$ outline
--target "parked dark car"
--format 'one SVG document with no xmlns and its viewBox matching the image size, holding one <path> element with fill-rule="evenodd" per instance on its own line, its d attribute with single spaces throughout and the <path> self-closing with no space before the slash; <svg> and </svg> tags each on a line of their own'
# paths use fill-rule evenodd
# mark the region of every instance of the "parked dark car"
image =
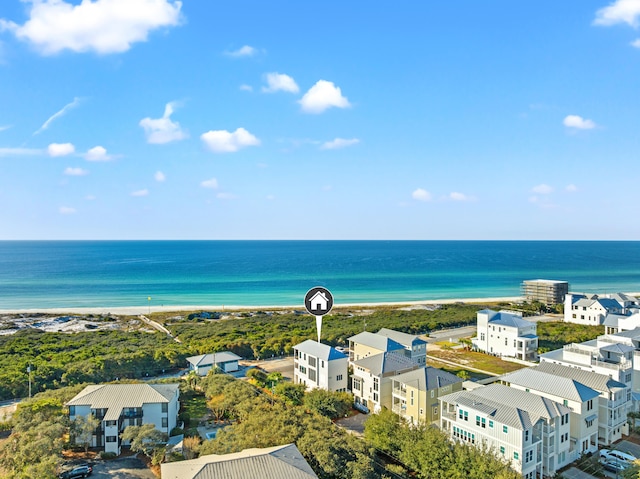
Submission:
<svg viewBox="0 0 640 479">
<path fill-rule="evenodd" d="M 92 474 L 92 466 L 88 464 L 81 464 L 83 465 L 78 465 L 69 470 L 62 472 L 59 476 L 60 479 L 69 479 L 86 478 Z"/>
<path fill-rule="evenodd" d="M 608 461 L 604 463 L 603 464 L 603 468 L 608 471 L 617 473 L 620 472 L 624 471 L 625 469 L 629 467 L 629 464 L 627 463 L 616 461 Z"/>
</svg>

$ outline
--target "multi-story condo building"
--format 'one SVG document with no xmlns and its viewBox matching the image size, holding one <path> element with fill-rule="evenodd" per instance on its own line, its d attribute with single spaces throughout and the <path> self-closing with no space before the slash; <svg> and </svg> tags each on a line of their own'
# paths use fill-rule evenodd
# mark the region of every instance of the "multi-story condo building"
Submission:
<svg viewBox="0 0 640 479">
<path fill-rule="evenodd" d="M 387 352 L 395 351 L 403 355 L 406 347 L 390 337 L 365 331 L 349 338 L 349 362 L 352 363 L 357 360 Z"/>
<path fill-rule="evenodd" d="M 381 328 L 376 334 L 389 338 L 404 346 L 406 355 L 419 364 L 426 365 L 427 347 L 427 342 L 419 337 L 418 335 L 413 335 L 385 328 Z"/>
<path fill-rule="evenodd" d="M 307 390 L 318 388 L 333 391 L 348 391 L 348 356 L 330 346 L 311 340 L 307 340 L 294 347 L 294 384 L 306 384 Z"/>
<path fill-rule="evenodd" d="M 499 457 L 510 463 L 512 468 L 521 474 L 524 479 L 531 479 L 554 475 L 558 469 L 569 463 L 570 408 L 541 396 L 499 384 L 493 384 L 470 391 L 460 391 L 441 397 L 441 429 L 455 440 L 465 442 L 490 449 Z"/>
<path fill-rule="evenodd" d="M 609 314 L 622 314 L 625 308 L 616 300 L 611 298 L 594 295 L 590 296 L 574 294 L 568 294 L 565 296 L 564 309 L 564 322 L 588 325 L 598 325 L 603 324 L 605 317 Z"/>
<path fill-rule="evenodd" d="M 605 327 L 605 334 L 615 334 L 624 331 L 632 330 L 640 327 L 640 309 L 634 307 L 630 307 L 625 309 L 623 313 L 619 314 L 613 313 L 608 313 L 605 318 L 603 323 Z"/>
<path fill-rule="evenodd" d="M 90 446 L 97 448 L 103 448 L 105 452 L 120 454 L 122 445 L 129 445 L 122 442 L 120 435 L 127 426 L 139 426 L 145 424 L 153 424 L 155 428 L 164 433 L 168 436 L 171 430 L 177 426 L 179 406 L 179 384 L 104 384 L 88 386 L 66 404 L 71 421 L 80 416 L 92 415 L 101 422 L 95 432 Z"/>
<path fill-rule="evenodd" d="M 551 400 L 564 405 L 570 409 L 570 442 L 568 456 L 570 462 L 579 458 L 581 454 L 597 452 L 598 448 L 598 430 L 599 392 L 573 379 L 554 375 L 541 371 L 536 367 L 526 368 L 505 375 L 500 378 L 501 382 L 513 388 L 519 389 Z"/>
<path fill-rule="evenodd" d="M 598 399 L 598 442 L 607 446 L 622 438 L 623 434 L 628 434 L 627 415 L 632 409 L 632 401 L 631 388 L 626 384 L 616 380 L 608 375 L 596 373 L 591 370 L 568 366 L 543 360 L 536 369 L 540 371 L 554 376 L 572 379 L 600 393 Z"/>
<path fill-rule="evenodd" d="M 524 360 L 534 360 L 537 356 L 538 340 L 536 324 L 522 319 L 521 313 L 506 311 L 497 312 L 489 309 L 485 309 L 477 312 L 477 336 L 472 341 L 474 349 L 498 356 L 514 357 Z"/>
<path fill-rule="evenodd" d="M 539 302 L 549 307 L 563 302 L 565 296 L 568 292 L 569 286 L 568 282 L 552 280 L 537 279 L 535 280 L 527 280 L 522 283 L 522 291 L 523 295 L 528 302 Z"/>
<path fill-rule="evenodd" d="M 424 368 L 406 356 L 400 351 L 392 351 L 365 357 L 353 362 L 352 389 L 355 403 L 363 406 L 376 413 L 380 411 L 382 407 L 392 408 L 392 381 L 395 376 L 415 369 Z"/>
<path fill-rule="evenodd" d="M 448 372 L 429 366 L 393 376 L 392 381 L 392 411 L 402 417 L 411 424 L 421 423 L 422 424 L 439 423 L 440 416 L 439 411 L 439 396 L 462 390 L 462 379 Z"/>
</svg>

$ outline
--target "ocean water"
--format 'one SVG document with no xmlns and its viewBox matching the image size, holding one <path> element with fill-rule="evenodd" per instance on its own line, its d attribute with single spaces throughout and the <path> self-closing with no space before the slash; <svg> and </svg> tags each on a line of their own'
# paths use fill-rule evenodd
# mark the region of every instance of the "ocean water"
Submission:
<svg viewBox="0 0 640 479">
<path fill-rule="evenodd" d="M 0 243 L 0 309 L 147 306 L 151 296 L 151 305 L 302 305 L 305 292 L 317 284 L 332 290 L 336 304 L 509 296 L 519 296 L 522 280 L 542 278 L 569 281 L 571 292 L 640 292 L 640 242 L 512 241 L 6 241 Z"/>
</svg>

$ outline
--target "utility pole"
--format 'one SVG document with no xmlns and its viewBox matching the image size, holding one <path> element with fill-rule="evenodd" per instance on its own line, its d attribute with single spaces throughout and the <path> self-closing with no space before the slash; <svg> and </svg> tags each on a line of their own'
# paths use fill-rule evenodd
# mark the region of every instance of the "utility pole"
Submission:
<svg viewBox="0 0 640 479">
<path fill-rule="evenodd" d="M 29 398 L 31 398 L 32 394 L 31 375 L 31 366 L 30 363 L 27 367 L 28 378 L 28 382 Z"/>
</svg>

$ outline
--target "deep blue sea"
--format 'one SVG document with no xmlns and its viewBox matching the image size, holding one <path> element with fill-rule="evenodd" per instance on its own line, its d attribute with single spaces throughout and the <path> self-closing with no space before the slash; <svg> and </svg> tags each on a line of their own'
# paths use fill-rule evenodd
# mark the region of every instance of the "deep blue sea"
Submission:
<svg viewBox="0 0 640 479">
<path fill-rule="evenodd" d="M 332 290 L 336 305 L 363 302 L 415 301 L 433 299 L 520 296 L 520 283 L 526 279 L 553 279 L 570 281 L 570 290 L 582 292 L 640 292 L 640 242 L 512 241 L 5 241 L 0 243 L 0 309 L 29 309 L 34 308 L 148 306 L 148 296 L 152 305 L 302 305 L 305 292 L 317 284 Z"/>
</svg>

